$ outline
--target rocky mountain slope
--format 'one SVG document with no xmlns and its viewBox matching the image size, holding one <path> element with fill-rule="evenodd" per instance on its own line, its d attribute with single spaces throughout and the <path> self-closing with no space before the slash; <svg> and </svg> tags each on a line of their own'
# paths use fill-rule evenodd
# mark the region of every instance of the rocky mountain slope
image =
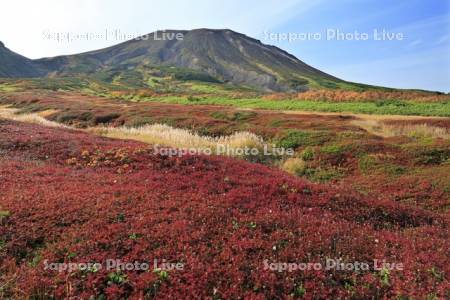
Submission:
<svg viewBox="0 0 450 300">
<path fill-rule="evenodd" d="M 0 76 L 7 77 L 67 76 L 93 74 L 100 72 L 107 74 L 109 78 L 119 75 L 127 76 L 130 72 L 139 73 L 134 77 L 137 81 L 146 79 L 146 74 L 153 73 L 156 67 L 160 73 L 161 67 L 174 69 L 172 73 L 182 74 L 181 78 L 188 79 L 214 81 L 249 87 L 267 91 L 298 91 L 307 89 L 314 86 L 326 86 L 337 87 L 344 82 L 310 66 L 288 53 L 276 47 L 264 44 L 257 40 L 230 30 L 197 29 L 189 31 L 177 30 L 160 31 L 104 49 L 73 55 L 30 60 L 9 51 L 0 58 L 3 71 Z"/>
</svg>

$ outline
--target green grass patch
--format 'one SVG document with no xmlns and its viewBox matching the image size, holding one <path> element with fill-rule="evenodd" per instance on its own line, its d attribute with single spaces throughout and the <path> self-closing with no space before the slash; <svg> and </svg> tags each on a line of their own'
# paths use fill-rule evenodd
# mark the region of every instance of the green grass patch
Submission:
<svg viewBox="0 0 450 300">
<path fill-rule="evenodd" d="M 91 121 L 94 117 L 92 113 L 90 112 L 63 112 L 65 113 L 61 113 L 56 116 L 56 121 L 59 123 L 64 123 L 69 124 L 75 121 L 83 122 L 87 122 Z"/>
<path fill-rule="evenodd" d="M 210 84 L 198 82 L 192 82 L 189 87 L 192 91 L 203 93 L 211 93 L 224 92 L 223 86 L 218 84 Z"/>
<path fill-rule="evenodd" d="M 291 130 L 287 134 L 287 135 L 282 138 L 278 141 L 276 143 L 279 147 L 284 148 L 290 148 L 294 149 L 301 146 L 305 146 L 311 144 L 312 137 L 311 139 L 312 134 L 308 132 Z"/>
<path fill-rule="evenodd" d="M 344 176 L 343 172 L 339 170 L 336 168 L 324 168 L 320 167 L 318 168 L 307 168 L 300 173 L 302 174 L 298 174 L 296 175 L 307 177 L 310 181 L 324 183 L 333 180 L 337 180 L 343 177 Z"/>
<path fill-rule="evenodd" d="M 1 210 L 0 211 L 0 218 L 3 217 L 9 217 L 11 213 L 9 211 Z"/>
<path fill-rule="evenodd" d="M 311 147 L 306 147 L 301 154 L 301 158 L 305 161 L 310 161 L 314 160 L 315 153 L 313 148 Z"/>
<path fill-rule="evenodd" d="M 399 165 L 393 164 L 385 164 L 387 165 L 383 165 L 382 169 L 384 174 L 386 174 L 392 176 L 398 176 L 403 174 L 406 173 L 407 169 L 404 167 Z"/>
<path fill-rule="evenodd" d="M 233 121 L 245 121 L 253 117 L 257 116 L 257 113 L 249 111 L 242 111 L 231 113 L 224 112 L 220 111 L 216 111 L 216 112 L 211 113 L 211 116 L 216 119 L 222 120 Z"/>
<path fill-rule="evenodd" d="M 378 107 L 389 106 L 393 106 L 403 108 L 401 107 L 406 107 L 411 104 L 404 101 L 393 99 L 384 99 L 382 100 L 376 101 L 375 104 Z"/>
<path fill-rule="evenodd" d="M 0 84 L 0 92 L 14 92 L 19 90 L 19 88 L 13 85 L 5 84 Z"/>
<path fill-rule="evenodd" d="M 441 164 L 449 160 L 450 158 L 450 149 L 446 148 L 442 148 L 444 149 L 430 149 L 424 150 L 419 152 L 417 157 L 416 160 L 417 163 L 427 165 L 434 165 Z"/>
<path fill-rule="evenodd" d="M 324 146 L 319 150 L 323 153 L 328 154 L 340 154 L 345 152 L 345 147 L 341 145 L 333 145 L 335 144 L 331 145 Z"/>
<path fill-rule="evenodd" d="M 329 140 L 327 133 L 323 132 L 314 132 L 294 130 L 287 130 L 283 135 L 275 140 L 275 144 L 282 148 L 291 148 L 293 149 L 304 146 L 315 146 L 320 145 Z"/>
<path fill-rule="evenodd" d="M 149 78 L 147 80 L 147 85 L 152 88 L 158 87 L 160 85 L 163 80 L 161 78 L 153 76 L 149 76 Z"/>
<path fill-rule="evenodd" d="M 377 161 L 374 156 L 365 155 L 360 158 L 358 162 L 358 167 L 362 174 L 366 175 L 370 173 L 377 165 Z"/>
<path fill-rule="evenodd" d="M 375 157 L 369 155 L 365 155 L 360 158 L 358 164 L 360 172 L 364 175 L 379 174 L 381 173 L 386 175 L 393 176 L 398 176 L 403 174 L 408 170 L 404 167 L 387 161 L 381 161 Z"/>
<path fill-rule="evenodd" d="M 184 97 L 179 97 L 169 96 L 171 97 L 148 98 L 144 100 L 148 101 L 166 103 L 196 105 L 221 105 L 232 106 L 242 108 L 258 109 L 279 110 L 321 111 L 322 112 L 341 112 L 367 114 L 394 115 L 413 115 L 450 117 L 450 102 L 442 103 L 424 103 L 402 102 L 400 106 L 399 101 L 389 102 L 337 102 L 315 101 L 291 100 L 270 100 L 257 98 L 241 99 L 236 99 L 216 97 L 198 99 L 198 101 L 193 102 Z"/>
<path fill-rule="evenodd" d="M 141 127 L 145 125 L 156 123 L 154 119 L 150 117 L 135 117 L 125 124 L 128 126 L 133 127 Z"/>
<path fill-rule="evenodd" d="M 277 120 L 272 120 L 269 124 L 270 127 L 277 128 L 282 126 L 286 124 L 288 122 L 285 120 L 275 119 Z"/>
</svg>

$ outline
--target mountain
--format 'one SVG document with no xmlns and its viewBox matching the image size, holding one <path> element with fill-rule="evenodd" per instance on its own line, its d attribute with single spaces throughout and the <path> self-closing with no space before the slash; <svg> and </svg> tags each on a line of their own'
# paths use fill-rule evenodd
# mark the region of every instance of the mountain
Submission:
<svg viewBox="0 0 450 300">
<path fill-rule="evenodd" d="M 37 63 L 6 48 L 4 44 L 0 40 L 0 77 L 35 77 L 44 76 L 48 73 L 47 68 L 41 66 Z"/>
<path fill-rule="evenodd" d="M 158 31 L 108 48 L 74 55 L 61 56 L 36 60 L 29 60 L 8 50 L 10 55 L 0 57 L 3 66 L 7 62 L 7 67 L 1 76 L 14 77 L 21 76 L 25 77 L 44 76 L 102 75 L 105 80 L 112 80 L 118 77 L 132 77 L 133 81 L 144 83 L 148 80 L 150 74 L 163 76 L 168 75 L 187 80 L 191 79 L 227 83 L 268 91 L 298 91 L 307 89 L 311 87 L 338 87 L 343 84 L 349 84 L 310 66 L 288 53 L 274 46 L 266 45 L 257 40 L 231 30 L 196 29 L 191 31 L 177 30 Z"/>
</svg>

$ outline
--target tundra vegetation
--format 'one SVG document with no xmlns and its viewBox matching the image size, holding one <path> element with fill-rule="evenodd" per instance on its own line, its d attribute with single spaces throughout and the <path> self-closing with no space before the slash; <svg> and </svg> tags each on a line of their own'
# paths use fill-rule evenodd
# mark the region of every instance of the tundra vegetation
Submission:
<svg viewBox="0 0 450 300">
<path fill-rule="evenodd" d="M 346 93 L 329 90 L 290 94 L 265 94 L 212 82 L 171 78 L 154 76 L 144 87 L 130 87 L 123 76 L 110 82 L 89 78 L 4 79 L 0 84 L 0 299 L 43 299 L 60 298 L 105 299 L 202 298 L 225 299 L 240 298 L 397 298 L 417 298 L 442 299 L 449 297 L 449 222 L 450 176 L 449 103 L 446 95 L 417 92 L 391 94 L 352 90 Z M 155 144 L 173 148 L 197 147 L 210 149 L 220 143 L 236 148 L 246 146 L 260 148 L 266 146 L 295 149 L 294 155 L 228 157 L 201 155 L 166 156 L 155 152 Z M 185 265 L 183 270 L 164 270 L 134 271 L 95 269 L 60 272 L 44 269 L 47 263 L 103 262 L 108 258 L 131 262 L 158 259 Z M 280 272 L 265 268 L 264 261 L 276 263 L 322 263 L 335 258 L 348 262 L 373 263 L 374 259 L 403 264 L 403 270 L 369 268 L 360 272 L 331 270 L 299 270 Z"/>
</svg>

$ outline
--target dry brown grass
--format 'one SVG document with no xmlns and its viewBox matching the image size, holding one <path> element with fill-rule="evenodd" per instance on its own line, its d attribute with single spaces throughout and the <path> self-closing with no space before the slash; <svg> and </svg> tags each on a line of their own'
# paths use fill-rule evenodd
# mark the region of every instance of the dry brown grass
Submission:
<svg viewBox="0 0 450 300">
<path fill-rule="evenodd" d="M 375 120 L 365 119 L 367 120 L 358 120 L 352 121 L 352 125 L 353 124 L 360 127 L 373 134 L 384 137 L 405 136 L 413 137 L 420 136 L 432 137 L 435 138 L 450 139 L 450 131 L 446 128 L 429 125 L 425 123 L 421 124 L 386 124 L 381 121 Z"/>
<path fill-rule="evenodd" d="M 159 145 L 183 149 L 195 149 L 201 151 L 208 149 L 213 150 L 217 149 L 219 145 L 227 147 L 229 149 L 243 149 L 244 147 L 262 149 L 264 145 L 263 139 L 250 132 L 238 132 L 229 136 L 215 137 L 201 136 L 189 130 L 174 128 L 167 125 L 159 124 L 153 124 L 136 128 L 130 127 L 97 127 L 88 129 L 90 132 L 107 137 L 122 139 L 131 139 L 155 145 Z"/>
<path fill-rule="evenodd" d="M 362 92 L 341 90 L 310 90 L 308 91 L 297 94 L 297 99 L 315 101 L 313 100 L 318 100 L 336 102 L 359 102 L 357 101 L 366 102 L 371 102 L 389 99 L 408 100 L 419 102 L 435 102 L 448 101 L 450 97 L 449 95 L 429 93 L 430 92 L 412 91 L 383 91 L 371 90 Z"/>
<path fill-rule="evenodd" d="M 264 95 L 263 99 L 273 100 L 296 99 L 306 101 L 318 101 L 341 102 L 377 102 L 377 101 L 393 99 L 399 100 L 421 102 L 442 102 L 450 100 L 450 95 L 418 91 L 385 91 L 379 90 L 357 91 L 352 91 L 339 89 L 335 90 L 327 89 L 322 89 L 320 90 L 310 90 L 298 93 L 299 94 L 279 93 L 275 93 Z"/>
<path fill-rule="evenodd" d="M 130 127 L 90 127 L 86 131 L 99 135 L 111 138 L 136 140 L 154 145 L 160 145 L 170 147 L 188 149 L 194 149 L 200 151 L 208 149 L 215 153 L 220 147 L 230 149 L 230 153 L 234 153 L 235 149 L 255 148 L 261 150 L 264 146 L 264 142 L 262 138 L 250 132 L 237 132 L 228 136 L 215 137 L 201 136 L 195 133 L 185 129 L 180 129 L 161 124 L 153 124 L 136 128 Z M 37 113 L 32 113 L 20 114 L 20 110 L 10 107 L 4 106 L 0 108 L 0 118 L 3 118 L 22 122 L 39 124 L 44 126 L 70 128 L 62 124 L 45 119 L 45 117 L 56 112 L 52 110 L 44 111 Z"/>
<path fill-rule="evenodd" d="M 54 127 L 69 128 L 62 124 L 45 119 L 45 117 L 56 112 L 53 110 L 48 110 L 37 113 L 29 113 L 21 114 L 19 109 L 12 108 L 7 106 L 0 106 L 0 118 L 8 119 L 17 121 L 22 122 L 38 124 L 45 126 Z"/>
<path fill-rule="evenodd" d="M 302 172 L 306 169 L 307 165 L 305 161 L 300 158 L 297 158 L 293 157 L 295 158 L 290 158 L 285 161 L 284 162 L 281 166 L 281 169 L 291 174 L 296 175 Z"/>
</svg>

